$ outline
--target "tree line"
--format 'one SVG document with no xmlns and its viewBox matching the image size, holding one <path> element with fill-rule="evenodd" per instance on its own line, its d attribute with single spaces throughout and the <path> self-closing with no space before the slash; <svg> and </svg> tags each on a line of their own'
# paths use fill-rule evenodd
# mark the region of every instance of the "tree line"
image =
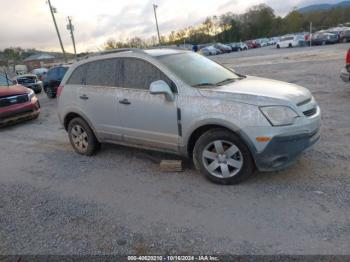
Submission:
<svg viewBox="0 0 350 262">
<path fill-rule="evenodd" d="M 284 17 L 276 16 L 274 10 L 269 6 L 265 4 L 261 4 L 250 7 L 244 14 L 236 14 L 229 12 L 216 16 L 207 17 L 201 24 L 174 31 L 167 35 L 161 35 L 161 45 L 179 45 L 184 43 L 199 44 L 218 42 L 228 43 L 260 38 L 278 36 L 290 33 L 309 31 L 311 21 L 313 25 L 313 31 L 315 31 L 350 22 L 350 8 L 340 7 L 333 8 L 329 10 L 325 10 L 301 13 L 295 8 Z M 108 40 L 104 46 L 105 49 L 134 47 L 146 47 L 153 46 L 158 44 L 158 39 L 154 36 L 149 39 L 143 39 L 140 37 L 135 37 L 122 41 L 117 41 L 113 39 Z"/>
</svg>

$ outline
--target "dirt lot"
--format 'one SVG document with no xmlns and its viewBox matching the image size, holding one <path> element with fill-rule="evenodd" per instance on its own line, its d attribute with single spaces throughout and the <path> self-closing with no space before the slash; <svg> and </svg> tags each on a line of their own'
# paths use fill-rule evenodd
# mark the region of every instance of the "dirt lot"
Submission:
<svg viewBox="0 0 350 262">
<path fill-rule="evenodd" d="M 0 137 L 0 254 L 204 254 L 350 254 L 350 85 L 339 80 L 339 73 L 344 64 L 345 51 L 350 44 L 332 46 L 276 50 L 269 47 L 250 51 L 217 56 L 212 58 L 235 68 L 238 72 L 292 82 L 309 88 L 317 99 L 323 112 L 322 141 L 303 155 L 297 163 L 286 170 L 275 173 L 258 173 L 239 186 L 220 186 L 209 183 L 189 165 L 183 173 L 161 173 L 158 169 L 158 163 L 165 155 L 116 146 L 103 146 L 98 155 L 88 158 L 75 154 L 70 146 L 65 132 L 59 125 L 55 110 L 56 102 L 41 95 L 42 113 L 38 120 L 1 129 Z"/>
</svg>

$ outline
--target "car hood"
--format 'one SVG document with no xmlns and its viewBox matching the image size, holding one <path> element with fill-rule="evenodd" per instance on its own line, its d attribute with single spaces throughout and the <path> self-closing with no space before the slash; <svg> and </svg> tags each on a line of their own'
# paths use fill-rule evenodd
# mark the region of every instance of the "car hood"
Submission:
<svg viewBox="0 0 350 262">
<path fill-rule="evenodd" d="M 19 85 L 15 85 L 11 86 L 0 86 L 0 97 L 5 97 L 15 95 L 24 94 L 28 93 L 28 89 L 26 87 Z"/>
<path fill-rule="evenodd" d="M 293 84 L 276 80 L 268 79 L 257 77 L 248 76 L 241 80 L 236 81 L 226 85 L 217 87 L 212 89 L 199 89 L 199 92 L 204 96 L 222 96 L 230 99 L 236 97 L 240 100 L 248 100 L 248 102 L 260 105 L 263 104 L 267 104 L 273 101 L 284 101 L 288 103 L 292 102 L 293 104 L 297 104 L 311 98 L 312 96 L 309 90 L 303 87 Z"/>
</svg>

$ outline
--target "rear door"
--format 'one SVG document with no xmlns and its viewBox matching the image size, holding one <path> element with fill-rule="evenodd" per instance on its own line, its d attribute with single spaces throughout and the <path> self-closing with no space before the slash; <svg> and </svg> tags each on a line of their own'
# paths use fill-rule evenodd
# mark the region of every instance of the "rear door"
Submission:
<svg viewBox="0 0 350 262">
<path fill-rule="evenodd" d="M 77 99 L 81 109 L 91 122 L 98 133 L 99 137 L 104 140 L 118 140 L 121 138 L 120 127 L 120 116 L 117 110 L 118 100 L 116 89 L 121 85 L 121 60 L 117 58 L 110 59 L 98 60 L 84 65 L 85 75 L 83 82 L 77 93 Z"/>
<path fill-rule="evenodd" d="M 121 116 L 121 128 L 124 140 L 132 144 L 137 144 L 149 147 L 166 149 L 172 151 L 178 151 L 178 142 L 179 138 L 177 120 L 177 94 L 174 101 L 168 101 L 164 95 L 158 95 L 150 94 L 149 89 L 151 83 L 158 80 L 164 80 L 172 88 L 174 93 L 177 93 L 175 84 L 162 72 L 156 67 L 149 62 L 138 58 L 123 58 L 123 87 L 120 91 L 120 97 L 118 103 L 118 112 Z"/>
</svg>

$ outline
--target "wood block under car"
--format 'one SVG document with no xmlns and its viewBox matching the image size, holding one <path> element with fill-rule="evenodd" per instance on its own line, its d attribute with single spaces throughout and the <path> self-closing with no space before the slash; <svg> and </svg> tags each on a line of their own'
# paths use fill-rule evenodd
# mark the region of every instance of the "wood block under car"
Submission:
<svg viewBox="0 0 350 262">
<path fill-rule="evenodd" d="M 182 172 L 183 170 L 182 161 L 180 160 L 162 160 L 160 163 L 160 170 L 163 172 Z"/>
</svg>

